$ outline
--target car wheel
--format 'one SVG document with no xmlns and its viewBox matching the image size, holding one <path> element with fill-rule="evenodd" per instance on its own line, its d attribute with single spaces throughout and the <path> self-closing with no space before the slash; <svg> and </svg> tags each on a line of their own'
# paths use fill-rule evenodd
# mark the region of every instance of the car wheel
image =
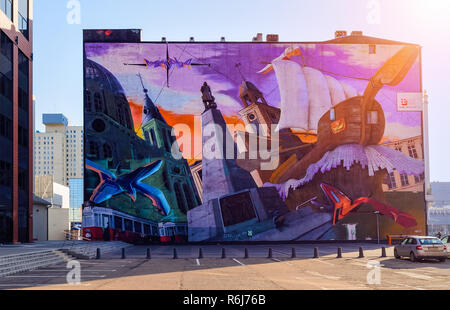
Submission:
<svg viewBox="0 0 450 310">
<path fill-rule="evenodd" d="M 411 251 L 410 256 L 410 260 L 411 262 L 415 262 L 416 261 L 416 257 L 413 251 L 412 253 Z"/>
<path fill-rule="evenodd" d="M 394 249 L 394 256 L 396 259 L 400 259 L 401 258 L 400 255 L 398 255 L 397 249 Z"/>
</svg>

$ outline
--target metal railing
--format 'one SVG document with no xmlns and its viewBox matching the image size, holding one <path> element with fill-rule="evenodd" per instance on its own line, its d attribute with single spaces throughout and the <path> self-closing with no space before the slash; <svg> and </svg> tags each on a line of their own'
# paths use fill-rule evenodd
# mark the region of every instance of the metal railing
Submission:
<svg viewBox="0 0 450 310">
<path fill-rule="evenodd" d="M 28 19 L 24 17 L 23 17 L 21 13 L 18 14 L 19 20 L 18 19 L 19 29 L 24 36 L 28 39 L 29 37 L 28 23 Z"/>
<path fill-rule="evenodd" d="M 0 10 L 4 12 L 11 21 L 12 21 L 12 0 L 0 0 Z"/>
</svg>

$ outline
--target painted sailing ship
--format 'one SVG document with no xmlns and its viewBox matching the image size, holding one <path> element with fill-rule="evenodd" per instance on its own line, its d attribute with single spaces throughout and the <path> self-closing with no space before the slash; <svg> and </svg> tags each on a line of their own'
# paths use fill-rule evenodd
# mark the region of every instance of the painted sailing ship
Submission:
<svg viewBox="0 0 450 310">
<path fill-rule="evenodd" d="M 385 129 L 385 117 L 381 104 L 374 99 L 384 85 L 394 86 L 401 82 L 417 59 L 418 53 L 418 48 L 414 46 L 405 46 L 384 64 L 372 78 L 368 79 L 369 83 L 363 94 L 359 95 L 353 87 L 346 83 L 324 74 L 319 70 L 309 67 L 303 66 L 287 58 L 274 60 L 270 65 L 275 72 L 279 85 L 281 97 L 281 114 L 278 130 L 289 128 L 298 134 L 304 140 L 308 141 L 308 136 L 312 136 L 313 148 L 307 155 L 300 159 L 291 158 L 283 164 L 274 172 L 270 181 L 278 184 L 305 176 L 308 167 L 317 162 L 329 151 L 335 150 L 339 146 L 345 145 L 358 144 L 363 147 L 371 145 L 378 145 L 382 140 Z M 268 72 L 266 67 L 262 72 Z"/>
<path fill-rule="evenodd" d="M 264 186 L 275 186 L 291 210 L 311 204 L 319 212 L 332 212 L 334 216 L 333 226 L 351 212 L 357 212 L 360 207 L 365 204 L 377 210 L 377 206 L 384 205 L 382 214 L 392 218 L 396 223 L 408 228 L 417 225 L 414 217 L 386 203 L 382 185 L 386 172 L 390 173 L 395 170 L 405 174 L 418 176 L 424 172 L 424 163 L 400 152 L 380 145 L 384 135 L 386 122 L 382 105 L 374 98 L 385 85 L 394 86 L 399 84 L 404 78 L 417 59 L 419 52 L 417 46 L 405 46 L 383 64 L 374 76 L 367 80 L 368 84 L 363 94 L 359 94 L 351 85 L 325 74 L 321 71 L 298 63 L 289 59 L 294 55 L 302 55 L 289 48 L 283 55 L 266 66 L 260 73 L 274 70 L 279 86 L 281 98 L 280 110 L 281 114 L 277 130 L 290 129 L 304 142 L 309 143 L 313 148 L 299 159 L 295 153 L 273 172 L 269 182 Z M 325 184 L 333 184 L 334 190 L 348 197 L 348 209 L 344 212 L 332 198 L 329 193 L 324 193 L 319 189 Z M 358 198 L 358 203 L 352 203 L 352 199 Z"/>
</svg>

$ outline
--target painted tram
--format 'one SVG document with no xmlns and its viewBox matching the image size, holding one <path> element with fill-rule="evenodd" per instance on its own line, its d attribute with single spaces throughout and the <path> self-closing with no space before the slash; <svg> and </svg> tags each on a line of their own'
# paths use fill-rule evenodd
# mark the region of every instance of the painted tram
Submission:
<svg viewBox="0 0 450 310">
<path fill-rule="evenodd" d="M 130 243 L 147 243 L 151 242 L 158 243 L 182 243 L 187 241 L 187 223 L 175 223 L 169 222 L 159 223 L 136 217 L 113 209 L 98 207 L 86 207 L 83 211 L 83 226 L 82 231 L 84 240 L 97 241 L 102 241 L 106 240 L 117 241 L 122 241 Z M 105 239 L 105 230 L 109 230 L 109 237 L 107 234 Z"/>
</svg>

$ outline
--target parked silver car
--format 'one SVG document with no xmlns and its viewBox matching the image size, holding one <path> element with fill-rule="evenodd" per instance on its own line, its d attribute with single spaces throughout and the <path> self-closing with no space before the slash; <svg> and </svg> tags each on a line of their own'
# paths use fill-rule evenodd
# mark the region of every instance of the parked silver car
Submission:
<svg viewBox="0 0 450 310">
<path fill-rule="evenodd" d="M 420 236 L 410 236 L 402 240 L 401 244 L 394 246 L 394 254 L 395 258 L 399 259 L 402 257 L 409 257 L 412 262 L 422 259 L 437 259 L 442 262 L 446 260 L 447 256 L 447 248 L 445 244 L 438 238 L 434 237 Z"/>
</svg>

